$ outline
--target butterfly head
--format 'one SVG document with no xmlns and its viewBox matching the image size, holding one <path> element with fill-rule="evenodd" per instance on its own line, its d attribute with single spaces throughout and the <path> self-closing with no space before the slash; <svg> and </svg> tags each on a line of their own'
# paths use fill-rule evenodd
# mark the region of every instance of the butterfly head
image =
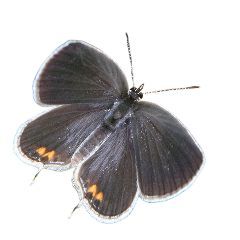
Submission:
<svg viewBox="0 0 240 240">
<path fill-rule="evenodd" d="M 129 95 L 130 99 L 135 100 L 133 101 L 137 101 L 143 98 L 143 93 L 141 92 L 144 86 L 144 84 L 141 84 L 138 88 L 134 87 L 131 88 L 129 92 Z"/>
</svg>

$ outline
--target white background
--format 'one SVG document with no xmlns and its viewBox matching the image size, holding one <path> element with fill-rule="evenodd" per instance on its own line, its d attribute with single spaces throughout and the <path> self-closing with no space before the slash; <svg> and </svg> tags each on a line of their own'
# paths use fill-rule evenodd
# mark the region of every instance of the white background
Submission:
<svg viewBox="0 0 240 240">
<path fill-rule="evenodd" d="M 0 3 L 0 84 L 1 111 L 0 152 L 0 215 L 0 239 L 99 239 L 195 239 L 240 239 L 239 229 L 240 199 L 239 195 L 240 183 L 239 126 L 240 34 L 240 10 L 239 1 L 204 0 L 198 1 L 150 1 L 80 1 L 43 1 L 10 1 Z M 185 192 L 172 200 L 151 204 L 139 200 L 130 216 L 115 224 L 106 224 L 100 223 L 91 217 L 84 208 L 78 209 L 69 221 L 69 214 L 78 201 L 77 195 L 71 184 L 72 171 L 60 173 L 43 170 L 33 186 L 28 186 L 37 170 L 21 162 L 13 151 L 13 139 L 20 124 L 45 110 L 34 102 L 32 96 L 32 83 L 37 70 L 48 55 L 58 46 L 69 39 L 78 39 L 86 41 L 100 48 L 117 62 L 130 80 L 130 70 L 125 37 L 126 30 L 130 36 L 135 74 L 137 84 L 145 83 L 145 91 L 174 87 L 181 87 L 191 85 L 200 85 L 201 89 L 148 95 L 144 99 L 155 102 L 169 110 L 187 126 L 203 149 L 206 161 L 205 166 L 194 184 Z"/>
</svg>

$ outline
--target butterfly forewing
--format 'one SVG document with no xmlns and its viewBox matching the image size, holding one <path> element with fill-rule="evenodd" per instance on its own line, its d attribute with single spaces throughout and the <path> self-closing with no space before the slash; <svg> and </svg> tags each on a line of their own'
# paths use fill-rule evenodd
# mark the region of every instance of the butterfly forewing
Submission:
<svg viewBox="0 0 240 240">
<path fill-rule="evenodd" d="M 160 199 L 173 194 L 184 187 L 197 173 L 202 163 L 202 154 L 198 146 L 188 132 L 177 119 L 164 109 L 154 104 L 146 102 L 140 102 L 135 105 L 135 112 L 132 121 L 134 145 L 136 157 L 136 161 L 138 176 L 138 180 L 141 192 L 144 199 Z"/>
<path fill-rule="evenodd" d="M 38 73 L 35 80 L 35 98 L 38 103 L 49 104 L 59 104 L 82 103 L 110 103 L 117 99 L 126 97 L 128 93 L 128 85 L 125 76 L 117 65 L 109 58 L 98 49 L 88 44 L 81 41 L 68 41 L 57 49 L 55 51 L 46 61 L 41 68 Z"/>
</svg>

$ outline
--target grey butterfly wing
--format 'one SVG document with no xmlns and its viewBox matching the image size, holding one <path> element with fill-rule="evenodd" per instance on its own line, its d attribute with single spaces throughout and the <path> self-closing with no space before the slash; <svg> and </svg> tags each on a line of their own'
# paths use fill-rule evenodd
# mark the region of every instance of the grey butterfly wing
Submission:
<svg viewBox="0 0 240 240">
<path fill-rule="evenodd" d="M 45 62 L 40 69 L 35 79 L 35 84 L 34 88 L 35 94 L 35 100 L 40 104 L 48 104 L 50 105 L 80 103 L 103 103 L 107 104 L 112 102 L 117 99 L 127 97 L 128 89 L 128 85 L 125 76 L 117 65 L 108 57 L 96 48 L 82 41 L 67 41 L 53 52 L 53 53 Z"/>
<path fill-rule="evenodd" d="M 131 128 L 127 123 L 115 130 L 101 147 L 97 151 L 94 155 L 76 169 L 73 178 L 74 185 L 87 208 L 98 217 L 102 219 L 106 219 L 119 218 L 130 211 L 133 201 L 136 196 L 137 188 L 136 169 L 134 159 L 134 154 L 132 145 Z"/>
<path fill-rule="evenodd" d="M 73 105 L 66 105 L 56 108 L 25 124 L 19 133 L 17 144 L 18 149 L 26 163 L 32 164 L 37 167 L 44 167 L 49 169 L 62 171 L 71 167 L 71 157 L 79 146 L 89 135 L 93 131 L 102 123 L 107 110 L 105 106 L 95 105 L 71 104 Z"/>
<path fill-rule="evenodd" d="M 132 119 L 133 135 L 139 186 L 143 199 L 148 200 L 160 199 L 174 194 L 188 184 L 197 173 L 203 162 L 203 157 L 201 151 L 193 139 L 188 132 L 177 119 L 164 109 L 154 104 L 146 102 L 140 102 L 135 105 L 135 112 Z"/>
</svg>

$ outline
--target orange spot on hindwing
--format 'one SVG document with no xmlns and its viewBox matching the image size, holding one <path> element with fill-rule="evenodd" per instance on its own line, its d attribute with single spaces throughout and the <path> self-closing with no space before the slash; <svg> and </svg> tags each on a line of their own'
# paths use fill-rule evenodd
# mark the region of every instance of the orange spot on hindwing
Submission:
<svg viewBox="0 0 240 240">
<path fill-rule="evenodd" d="M 49 152 L 48 152 L 43 155 L 43 157 L 47 157 L 49 159 L 47 160 L 52 160 L 55 156 L 56 152 L 53 150 Z"/>
<path fill-rule="evenodd" d="M 49 149 L 48 151 L 46 147 L 40 147 L 36 149 L 36 153 L 41 157 L 43 158 L 47 158 L 48 161 L 52 160 L 56 155 L 56 152 L 53 150 L 49 151 Z"/>
<path fill-rule="evenodd" d="M 103 198 L 104 196 L 102 191 L 99 191 L 99 189 L 96 184 L 92 184 L 94 185 L 90 185 L 87 189 L 87 193 L 86 195 L 89 199 L 93 199 L 98 201 L 101 202 L 103 201 Z"/>
<path fill-rule="evenodd" d="M 96 200 L 100 201 L 101 203 L 103 200 L 103 192 L 100 192 L 96 194 L 95 199 Z"/>
<path fill-rule="evenodd" d="M 92 185 L 87 189 L 87 193 L 91 193 L 93 197 L 96 195 L 97 191 L 97 185 L 95 184 L 93 185 Z"/>
<path fill-rule="evenodd" d="M 36 150 L 36 151 L 40 156 L 44 154 L 46 152 L 46 148 L 45 147 L 41 147 Z"/>
</svg>

